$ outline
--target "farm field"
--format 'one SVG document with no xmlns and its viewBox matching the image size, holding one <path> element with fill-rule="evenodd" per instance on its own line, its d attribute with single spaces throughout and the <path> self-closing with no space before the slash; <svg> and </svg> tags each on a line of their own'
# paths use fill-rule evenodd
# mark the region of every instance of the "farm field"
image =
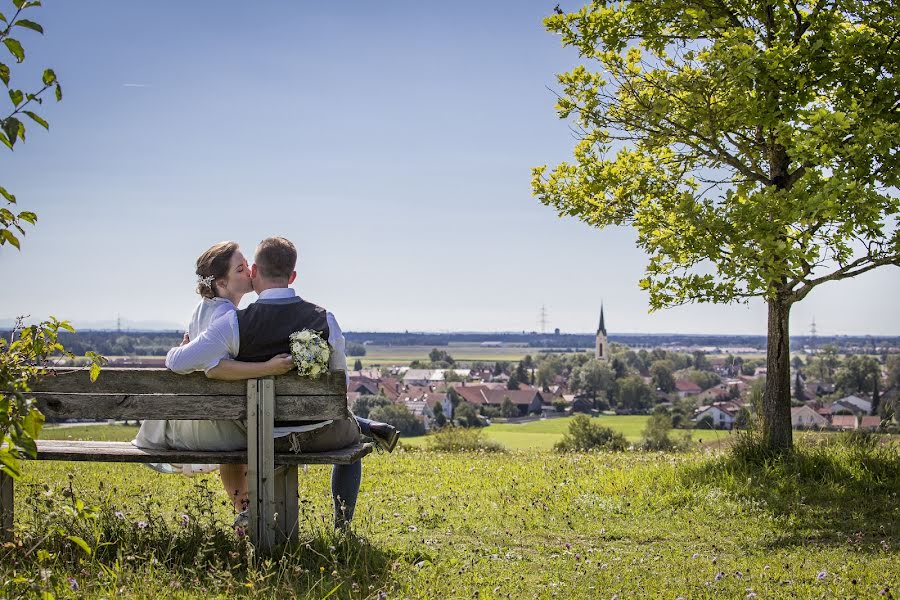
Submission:
<svg viewBox="0 0 900 600">
<path fill-rule="evenodd" d="M 354 361 L 358 358 L 362 361 L 364 367 L 399 365 L 407 365 L 414 360 L 429 361 L 428 354 L 433 348 L 429 346 L 394 346 L 366 345 L 366 355 L 362 357 L 347 356 L 348 365 L 352 367 Z M 528 354 L 534 356 L 538 354 L 540 348 L 516 347 L 483 347 L 479 345 L 463 345 L 451 344 L 438 348 L 447 352 L 457 361 L 470 362 L 474 361 L 491 362 L 505 361 L 514 362 L 520 361 Z"/>
<path fill-rule="evenodd" d="M 499 442 L 508 450 L 551 450 L 556 442 L 560 440 L 568 429 L 569 423 L 573 417 L 560 417 L 518 424 L 495 423 L 483 429 L 485 436 L 489 439 Z M 638 442 L 641 438 L 648 416 L 602 416 L 593 419 L 593 422 L 609 427 L 622 434 L 631 442 Z M 401 438 L 401 443 L 409 446 L 422 447 L 427 444 L 427 435 L 413 438 Z M 721 435 L 727 435 L 723 432 L 717 432 Z"/>
<path fill-rule="evenodd" d="M 254 556 L 229 527 L 232 512 L 214 474 L 190 478 L 155 473 L 141 464 L 26 463 L 22 482 L 17 485 L 16 519 L 23 548 L 0 548 L 0 576 L 7 598 L 51 592 L 57 597 L 170 597 L 433 598 L 866 598 L 895 596 L 900 581 L 896 568 L 900 535 L 895 493 L 900 487 L 900 453 L 897 445 L 839 444 L 840 436 L 831 436 L 831 443 L 807 447 L 793 460 L 758 466 L 720 452 L 559 454 L 535 451 L 447 454 L 412 449 L 367 457 L 353 536 L 329 532 L 329 468 L 316 466 L 300 473 L 300 494 L 305 516 L 301 545 L 269 560 Z M 130 440 L 135 427 L 99 426 L 48 429 L 43 436 Z M 94 516 L 78 519 L 67 508 L 77 503 Z M 90 556 L 67 536 L 79 537 L 91 548 Z"/>
</svg>

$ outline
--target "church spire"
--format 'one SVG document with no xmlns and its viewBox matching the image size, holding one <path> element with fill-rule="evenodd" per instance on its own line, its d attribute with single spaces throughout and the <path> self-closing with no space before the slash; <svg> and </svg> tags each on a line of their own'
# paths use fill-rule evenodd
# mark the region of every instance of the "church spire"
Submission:
<svg viewBox="0 0 900 600">
<path fill-rule="evenodd" d="M 605 326 L 603 305 L 601 302 L 601 308 L 599 325 L 597 333 L 605 335 L 607 334 Z"/>
</svg>

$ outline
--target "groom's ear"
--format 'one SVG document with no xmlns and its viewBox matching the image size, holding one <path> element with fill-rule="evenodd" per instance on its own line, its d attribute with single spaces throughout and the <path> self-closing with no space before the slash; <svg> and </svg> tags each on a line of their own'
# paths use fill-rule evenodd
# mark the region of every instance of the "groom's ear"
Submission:
<svg viewBox="0 0 900 600">
<path fill-rule="evenodd" d="M 256 279 L 258 276 L 258 271 L 257 266 L 254 262 L 251 267 L 250 271 L 250 275 L 252 279 Z"/>
<path fill-rule="evenodd" d="M 297 271 L 292 271 L 288 281 L 288 285 L 291 285 L 295 281 L 297 273 L 295 272 Z"/>
</svg>

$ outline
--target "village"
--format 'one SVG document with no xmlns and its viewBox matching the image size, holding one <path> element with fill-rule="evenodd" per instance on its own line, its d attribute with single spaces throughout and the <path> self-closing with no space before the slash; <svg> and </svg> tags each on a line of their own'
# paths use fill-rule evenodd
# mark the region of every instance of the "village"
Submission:
<svg viewBox="0 0 900 600">
<path fill-rule="evenodd" d="M 704 352 L 683 353 L 659 348 L 635 350 L 615 343 L 609 344 L 602 307 L 594 351 L 563 354 L 541 353 L 512 362 L 458 364 L 446 350 L 432 349 L 429 363 L 363 368 L 359 359 L 349 374 L 348 405 L 357 414 L 368 415 L 371 410 L 380 409 L 379 417 L 397 422 L 406 435 L 415 435 L 451 424 L 464 427 L 486 425 L 492 422 L 518 423 L 582 413 L 594 415 L 669 413 L 675 428 L 720 429 L 747 429 L 761 404 L 766 374 L 764 359 L 735 356 L 707 356 Z M 793 429 L 895 431 L 899 389 L 900 356 L 893 354 L 878 358 L 868 355 L 839 355 L 832 346 L 795 353 L 791 364 L 793 385 L 791 417 Z"/>
</svg>

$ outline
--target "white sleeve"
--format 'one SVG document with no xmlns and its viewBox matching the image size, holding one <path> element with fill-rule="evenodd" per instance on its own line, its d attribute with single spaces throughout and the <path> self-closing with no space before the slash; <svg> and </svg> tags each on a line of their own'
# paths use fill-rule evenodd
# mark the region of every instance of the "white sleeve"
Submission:
<svg viewBox="0 0 900 600">
<path fill-rule="evenodd" d="M 185 374 L 199 370 L 207 371 L 218 365 L 220 361 L 226 358 L 232 358 L 237 355 L 239 348 L 239 338 L 236 313 L 231 311 L 215 319 L 205 331 L 201 332 L 199 336 L 186 345 L 173 348 L 169 351 L 166 357 L 166 367 L 179 374 Z"/>
<path fill-rule="evenodd" d="M 345 339 L 341 330 L 334 316 L 331 312 L 327 312 L 326 318 L 329 331 L 328 342 L 331 348 L 331 354 L 329 363 L 329 367 L 331 371 L 343 370 L 346 374 L 347 368 L 345 350 Z M 348 386 L 349 384 L 349 375 L 348 377 Z"/>
</svg>

